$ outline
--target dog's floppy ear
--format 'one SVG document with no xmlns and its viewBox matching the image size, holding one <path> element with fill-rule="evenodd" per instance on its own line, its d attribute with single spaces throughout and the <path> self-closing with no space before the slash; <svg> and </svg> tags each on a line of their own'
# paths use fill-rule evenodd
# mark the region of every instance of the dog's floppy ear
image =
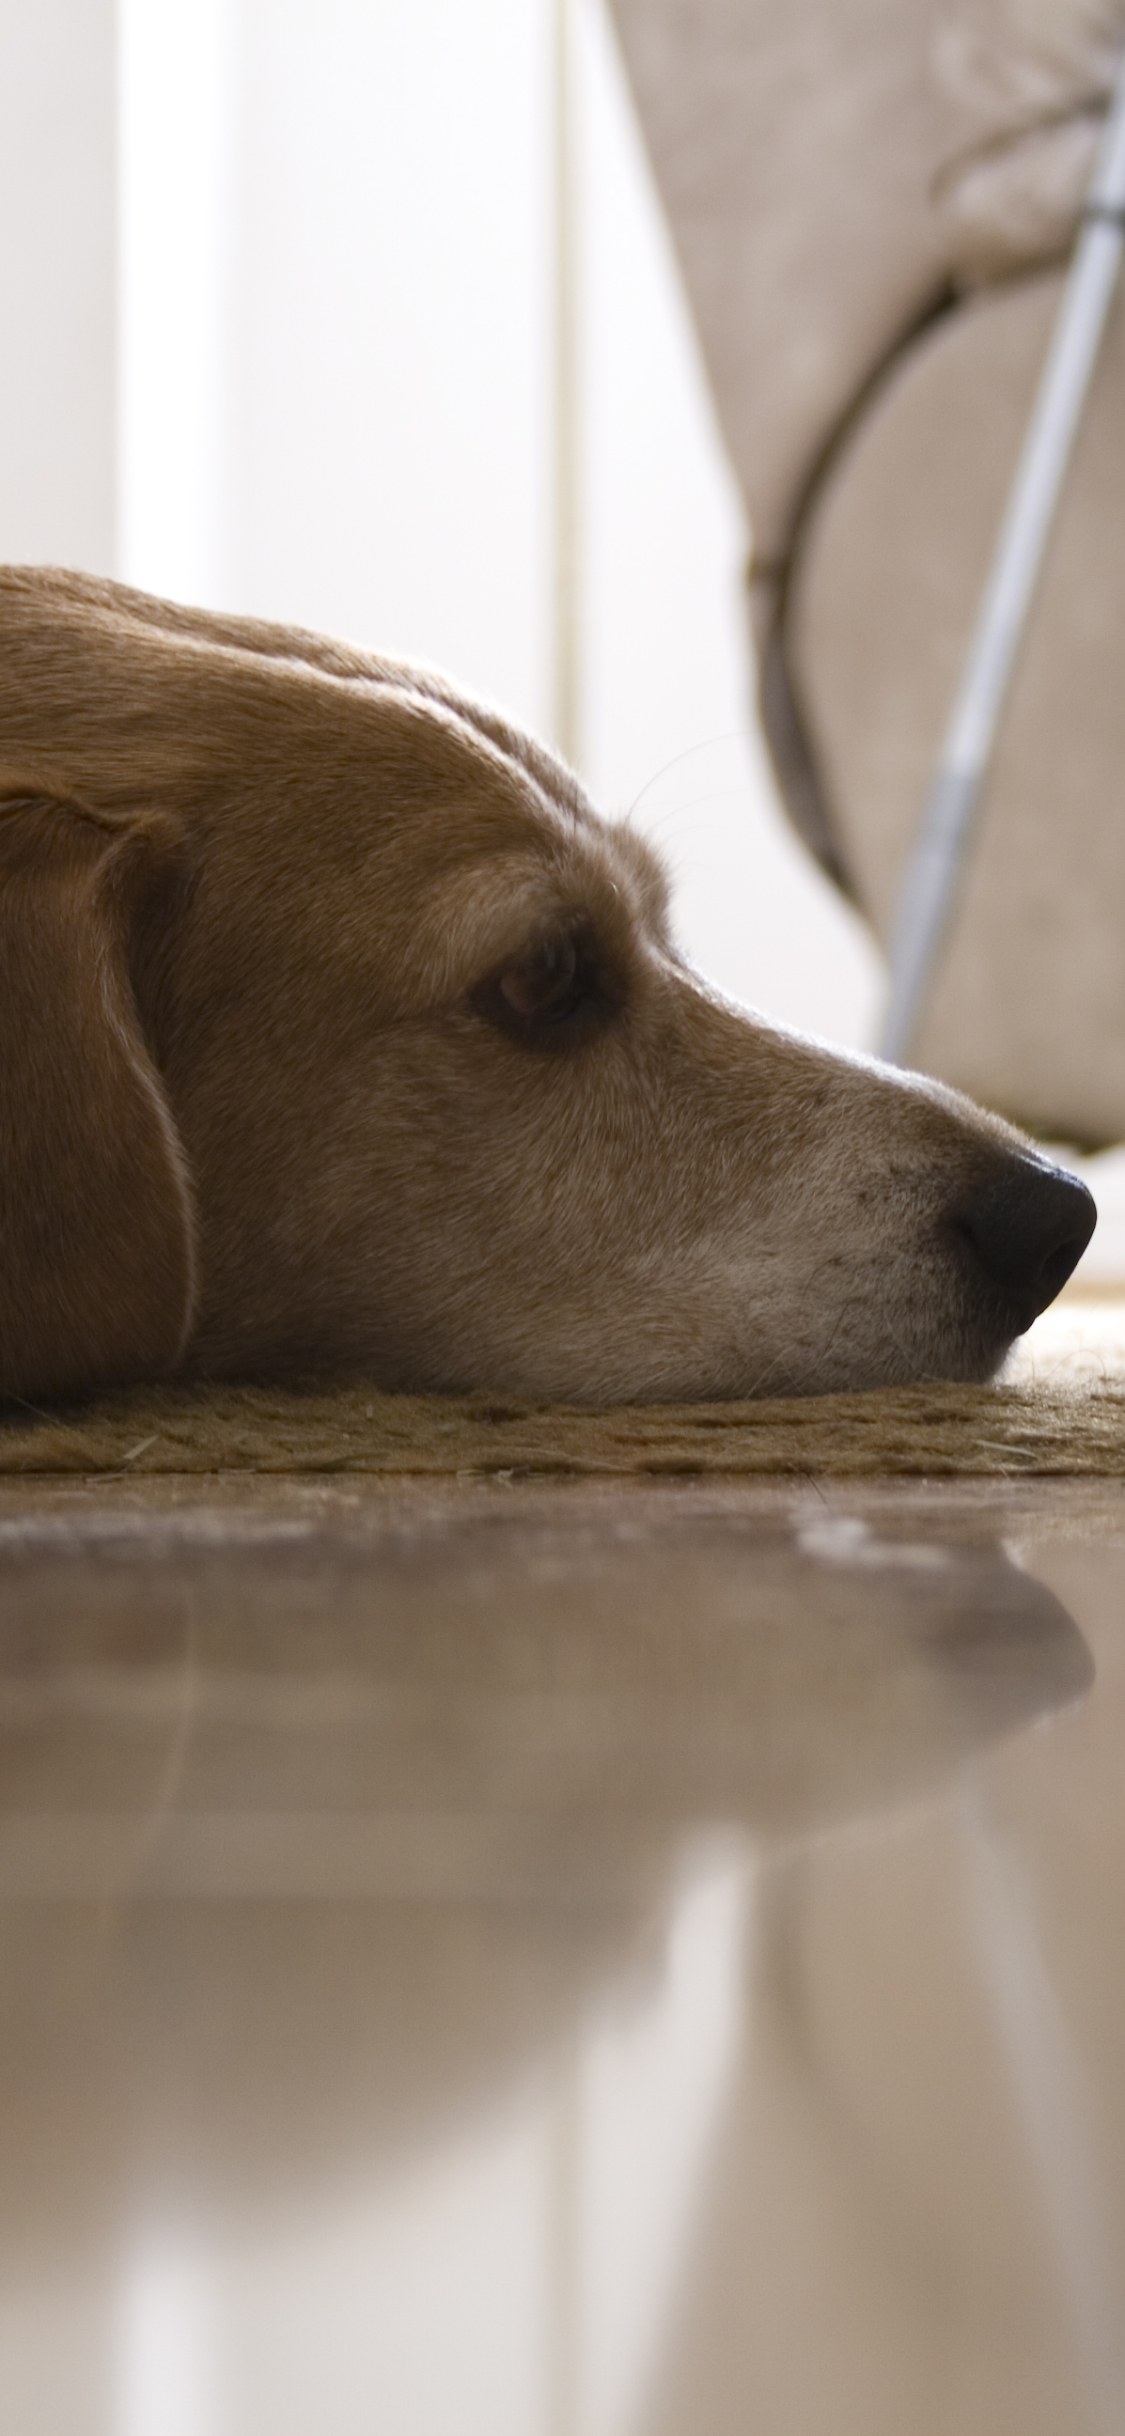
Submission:
<svg viewBox="0 0 1125 2436">
<path fill-rule="evenodd" d="M 145 1039 L 129 972 L 136 929 L 174 853 L 173 826 L 159 815 L 135 820 L 95 814 L 39 791 L 15 791 L 0 788 L 0 1396 L 36 1397 L 159 1373 L 175 1365 L 188 1338 L 195 1302 L 194 1238 L 189 1179 L 163 1087 Z"/>
</svg>

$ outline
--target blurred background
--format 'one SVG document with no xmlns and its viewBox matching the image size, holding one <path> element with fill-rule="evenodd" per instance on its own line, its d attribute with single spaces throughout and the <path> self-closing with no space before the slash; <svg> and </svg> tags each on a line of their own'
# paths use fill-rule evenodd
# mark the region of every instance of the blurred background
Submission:
<svg viewBox="0 0 1125 2436">
<path fill-rule="evenodd" d="M 189 601 L 305 623 L 377 648 L 437 662 L 564 747 L 609 815 L 634 811 L 676 868 L 680 934 L 715 980 L 782 1019 L 859 1046 L 874 1039 L 881 985 L 875 946 L 783 822 L 752 719 L 743 582 L 749 535 L 720 441 L 689 314 L 603 1 L 596 0 L 174 0 L 43 0 L 0 11 L 10 136 L 0 168 L 8 240 L 2 271 L 11 378 L 0 397 L 0 556 L 71 563 Z"/>
</svg>

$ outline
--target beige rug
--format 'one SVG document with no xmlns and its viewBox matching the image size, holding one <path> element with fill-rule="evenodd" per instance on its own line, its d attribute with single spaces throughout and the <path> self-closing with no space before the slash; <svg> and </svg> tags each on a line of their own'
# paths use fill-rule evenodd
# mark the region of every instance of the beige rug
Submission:
<svg viewBox="0 0 1125 2436">
<path fill-rule="evenodd" d="M 598 1412 L 480 1395 L 467 1398 L 392 1396 L 361 1386 L 300 1390 L 220 1387 L 125 1390 L 84 1406 L 39 1412 L 7 1406 L 0 1417 L 0 1474 L 341 1473 L 501 1477 L 753 1474 L 1125 1474 L 1125 1299 L 1121 1299 L 1059 1304 L 1029 1333 L 1000 1385 L 978 1389 L 941 1384 L 856 1395 L 701 1405 L 627 1407 Z"/>
</svg>

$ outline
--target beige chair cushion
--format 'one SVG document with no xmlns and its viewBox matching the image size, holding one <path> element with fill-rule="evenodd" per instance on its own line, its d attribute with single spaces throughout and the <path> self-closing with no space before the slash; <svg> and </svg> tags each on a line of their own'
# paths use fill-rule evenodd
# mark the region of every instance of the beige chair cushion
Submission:
<svg viewBox="0 0 1125 2436">
<path fill-rule="evenodd" d="M 1057 266 L 1072 240 L 1125 27 L 1123 0 L 611 0 L 641 117 L 698 324 L 724 432 L 756 537 L 753 592 L 766 726 L 787 805 L 808 843 L 886 935 L 899 872 L 947 714 L 1058 300 Z M 1125 343 L 1119 314 L 1109 338 L 1013 696 L 948 955 L 916 1047 L 917 1062 L 1044 1131 L 1093 1144 L 1125 1135 L 1125 854 L 1121 808 L 1125 703 L 1121 638 L 1125 557 Z"/>
<path fill-rule="evenodd" d="M 924 1067 L 1051 1136 L 1099 1143 L 1125 1136 L 1125 295 L 1115 305 L 1004 719 L 944 954 L 913 1053 Z M 816 500 L 794 571 L 788 629 L 788 661 L 819 756 L 846 862 L 881 937 L 888 935 L 902 859 L 936 753 L 1058 299 L 1059 280 L 1049 276 L 990 292 L 942 324 L 903 361 L 853 435 Z"/>
</svg>

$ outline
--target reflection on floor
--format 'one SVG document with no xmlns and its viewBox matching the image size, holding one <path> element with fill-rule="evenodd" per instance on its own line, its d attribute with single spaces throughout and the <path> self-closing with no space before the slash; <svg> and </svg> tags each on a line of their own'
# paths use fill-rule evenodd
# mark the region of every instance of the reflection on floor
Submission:
<svg viewBox="0 0 1125 2436">
<path fill-rule="evenodd" d="M 249 1480 L 4 1484 L 0 1492 L 0 2424 L 1 2436 L 767 2436 L 1110 2436 L 1125 2425 L 1125 1484 L 1046 1483 L 507 1488 Z"/>
</svg>

